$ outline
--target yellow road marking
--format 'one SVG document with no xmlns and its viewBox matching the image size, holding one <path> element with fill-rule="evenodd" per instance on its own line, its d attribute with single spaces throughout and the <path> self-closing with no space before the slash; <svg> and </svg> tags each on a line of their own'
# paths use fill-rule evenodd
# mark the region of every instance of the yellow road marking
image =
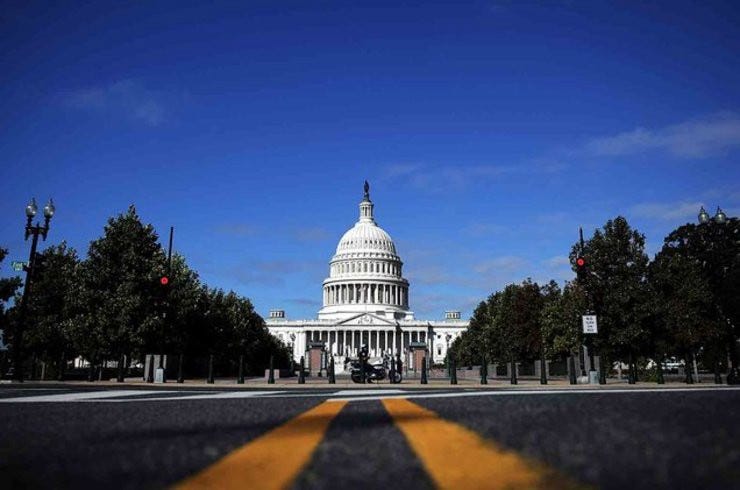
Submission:
<svg viewBox="0 0 740 490">
<path fill-rule="evenodd" d="M 174 486 L 174 488 L 183 490 L 206 488 L 231 489 L 282 489 L 288 487 L 309 461 L 315 449 L 321 441 L 330 423 L 346 404 L 346 402 L 325 402 L 303 413 L 227 455 L 212 465 Z"/>
<path fill-rule="evenodd" d="M 523 489 L 554 488 L 583 488 L 547 467 L 526 459 L 512 451 L 500 447 L 461 425 L 442 419 L 435 413 L 405 399 L 384 399 L 383 404 L 413 449 L 424 465 L 427 472 L 440 489 Z"/>
</svg>

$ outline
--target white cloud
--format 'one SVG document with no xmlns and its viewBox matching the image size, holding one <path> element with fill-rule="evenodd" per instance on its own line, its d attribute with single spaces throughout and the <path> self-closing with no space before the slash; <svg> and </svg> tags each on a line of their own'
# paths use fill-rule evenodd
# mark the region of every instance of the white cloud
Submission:
<svg viewBox="0 0 740 490">
<path fill-rule="evenodd" d="M 661 203 L 643 203 L 630 207 L 630 214 L 637 217 L 670 221 L 685 220 L 691 221 L 695 219 L 704 203 L 700 202 L 685 202 Z"/>
<path fill-rule="evenodd" d="M 581 152 L 589 155 L 610 157 L 630 155 L 654 151 L 662 151 L 683 158 L 701 158 L 710 156 L 740 145 L 740 117 L 732 113 L 720 113 L 700 119 L 691 120 L 655 129 L 648 129 L 641 127 L 611 136 L 592 139 L 584 145 Z"/>
<path fill-rule="evenodd" d="M 447 192 L 451 190 L 460 190 L 480 181 L 489 181 L 521 170 L 521 168 L 514 166 L 495 165 L 449 166 L 437 166 L 417 164 L 398 164 L 389 166 L 384 169 L 384 179 L 395 180 L 404 180 L 410 185 L 416 188 L 432 192 Z"/>
<path fill-rule="evenodd" d="M 136 81 L 127 79 L 116 82 L 105 86 L 93 87 L 63 94 L 63 99 L 66 105 L 78 109 L 95 111 L 113 118 L 123 118 L 142 123 L 148 126 L 155 127 L 160 125 L 165 121 L 166 113 L 162 95 L 147 89 Z"/>
</svg>

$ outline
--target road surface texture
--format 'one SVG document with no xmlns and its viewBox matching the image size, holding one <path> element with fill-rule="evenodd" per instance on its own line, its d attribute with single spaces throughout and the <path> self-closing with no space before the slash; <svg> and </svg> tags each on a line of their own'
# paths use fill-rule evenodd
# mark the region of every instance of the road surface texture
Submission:
<svg viewBox="0 0 740 490">
<path fill-rule="evenodd" d="M 721 387 L 649 389 L 415 389 L 376 387 L 361 389 L 220 389 L 216 387 L 164 387 L 37 385 L 0 385 L 0 488 L 293 488 L 297 489 L 400 488 L 405 490 L 435 488 L 561 488 L 648 489 L 665 488 L 740 489 L 740 389 Z"/>
</svg>

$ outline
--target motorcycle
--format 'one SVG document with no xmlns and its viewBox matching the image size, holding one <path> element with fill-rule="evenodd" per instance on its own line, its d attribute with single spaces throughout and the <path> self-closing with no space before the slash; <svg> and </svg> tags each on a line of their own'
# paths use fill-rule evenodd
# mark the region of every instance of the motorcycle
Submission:
<svg viewBox="0 0 740 490">
<path fill-rule="evenodd" d="M 370 358 L 365 364 L 365 379 L 368 384 L 374 381 L 380 381 L 385 379 L 389 370 L 388 366 L 389 362 L 389 355 L 381 358 Z M 361 360 L 357 358 L 348 358 L 345 364 L 349 364 L 348 368 L 351 378 L 354 383 L 362 383 L 362 371 Z M 395 370 L 394 383 L 400 383 L 402 379 L 401 373 Z"/>
</svg>

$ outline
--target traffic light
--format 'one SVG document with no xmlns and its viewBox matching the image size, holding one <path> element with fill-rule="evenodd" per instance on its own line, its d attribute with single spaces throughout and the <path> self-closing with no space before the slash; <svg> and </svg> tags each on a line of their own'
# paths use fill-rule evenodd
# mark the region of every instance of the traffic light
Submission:
<svg viewBox="0 0 740 490">
<path fill-rule="evenodd" d="M 165 287 L 169 285 L 169 278 L 167 275 L 163 275 L 160 279 L 160 284 Z"/>
<path fill-rule="evenodd" d="M 586 276 L 587 264 L 586 260 L 583 256 L 579 255 L 576 259 L 576 270 L 578 279 L 583 280 Z"/>
</svg>

